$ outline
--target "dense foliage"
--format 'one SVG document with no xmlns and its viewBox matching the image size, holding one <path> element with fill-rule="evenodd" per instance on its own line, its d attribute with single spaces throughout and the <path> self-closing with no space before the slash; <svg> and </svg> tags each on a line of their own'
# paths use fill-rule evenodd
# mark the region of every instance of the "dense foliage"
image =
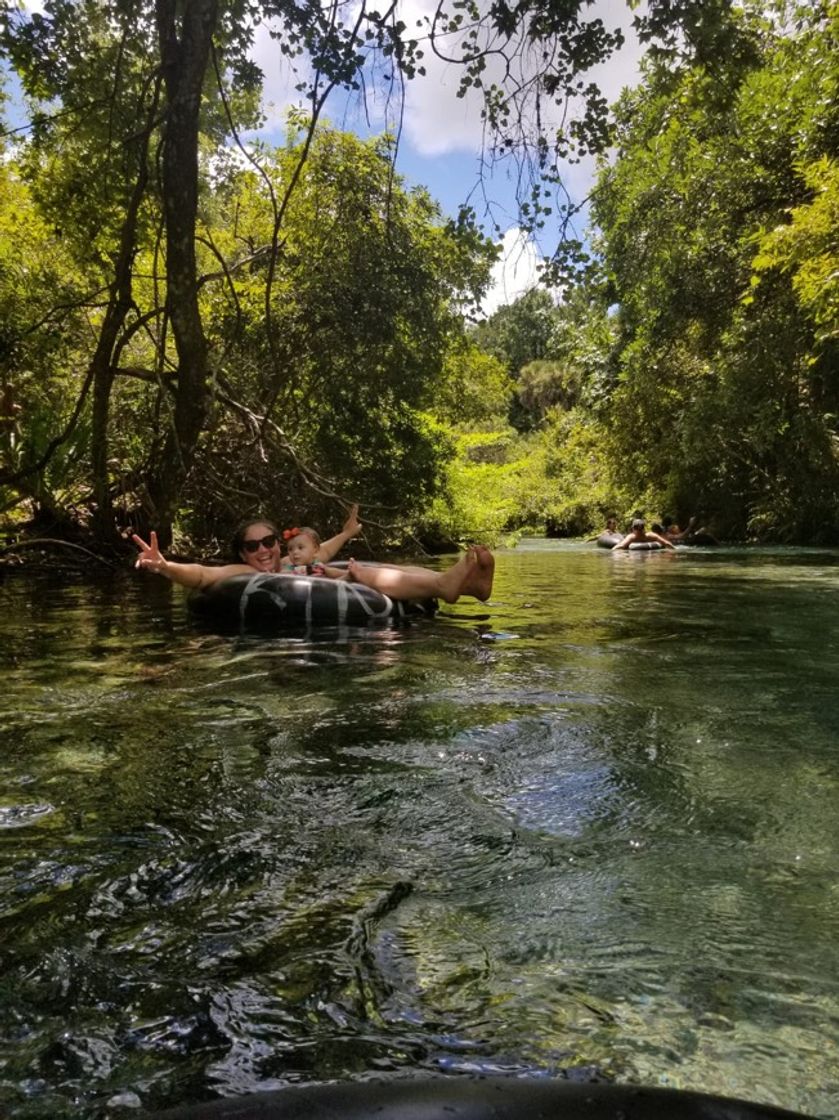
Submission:
<svg viewBox="0 0 839 1120">
<path fill-rule="evenodd" d="M 392 6 L 382 14 L 364 0 L 350 13 L 336 0 L 276 4 L 269 0 L 82 0 L 45 0 L 43 11 L 31 13 L 11 2 L 0 7 L 0 50 L 16 72 L 30 104 L 30 127 L 12 172 L 40 216 L 67 245 L 76 293 L 65 309 L 86 319 L 88 343 L 77 351 L 54 404 L 48 442 L 40 453 L 28 430 L 30 412 L 18 386 L 20 359 L 12 356 L 5 364 L 5 412 L 20 417 L 18 462 L 10 453 L 0 470 L 5 502 L 49 490 L 35 512 L 67 506 L 74 479 L 47 480 L 59 450 L 74 439 L 87 460 L 88 493 L 80 495 L 90 523 L 102 540 L 116 533 L 120 501 L 158 524 L 165 539 L 175 519 L 183 520 L 195 466 L 216 418 L 226 375 L 224 361 L 261 304 L 265 340 L 250 340 L 248 355 L 266 376 L 282 383 L 258 401 L 237 401 L 260 457 L 274 416 L 259 411 L 256 404 L 293 404 L 291 423 L 296 426 L 314 359 L 324 371 L 329 425 L 309 423 L 308 438 L 340 465 L 332 488 L 342 483 L 350 462 L 358 466 L 361 484 L 374 472 L 392 478 L 404 460 L 418 464 L 413 476 L 402 479 L 400 508 L 419 479 L 419 506 L 438 484 L 441 438 L 427 422 L 423 436 L 414 415 L 424 384 L 409 360 L 401 367 L 401 384 L 411 390 L 404 402 L 390 382 L 402 342 L 417 344 L 392 322 L 369 351 L 346 307 L 350 296 L 370 297 L 363 276 L 346 294 L 343 333 L 328 289 L 315 290 L 321 270 L 316 260 L 307 292 L 316 327 L 298 355 L 301 329 L 281 335 L 278 309 L 288 289 L 291 235 L 288 225 L 327 102 L 334 91 L 361 92 L 371 80 L 398 87 L 422 72 L 423 47 Z M 522 88 L 486 88 L 487 121 L 506 147 L 519 145 L 507 126 L 534 89 L 539 103 L 580 101 L 583 107 L 574 147 L 583 145 L 605 113 L 594 86 L 579 98 L 576 78 L 616 45 L 599 22 L 582 20 L 579 2 L 550 14 L 527 5 L 481 13 L 457 1 L 450 12 L 439 7 L 426 22 L 423 40 L 439 56 L 455 54 L 467 87 L 481 89 L 486 57 L 522 58 L 530 71 L 534 46 L 556 38 Z M 215 179 L 228 142 L 256 123 L 261 74 L 250 57 L 256 27 L 266 22 L 280 58 L 295 71 L 310 111 L 293 127 L 294 154 L 276 183 L 269 162 L 250 157 L 269 208 L 258 235 L 243 241 L 229 207 L 234 249 L 216 229 Z M 430 276 L 430 263 L 402 267 L 403 240 L 398 235 L 388 247 L 390 300 L 378 322 L 384 327 L 398 301 L 410 288 L 410 299 L 398 313 L 403 327 L 419 309 L 421 333 L 439 294 L 420 310 L 415 293 Z M 232 325 L 229 312 L 208 306 L 218 294 L 236 304 L 238 273 L 262 272 L 263 293 L 235 309 L 235 337 L 214 343 L 213 324 Z M 363 446 L 356 427 L 376 398 L 383 463 Z M 9 343 L 10 355 L 39 331 L 44 318 L 18 297 L 19 328 Z M 382 222 L 379 251 L 391 236 L 390 208 L 399 185 L 392 180 L 373 202 L 371 213 Z M 285 443 L 287 455 L 312 483 L 321 469 L 304 444 Z M 484 251 L 465 217 L 456 231 L 479 257 Z M 428 369 L 442 366 L 443 351 L 434 337 L 426 339 Z M 346 354 L 318 349 L 319 341 L 348 347 Z M 123 383 L 126 375 L 156 388 L 156 393 Z M 344 274 L 355 277 L 352 246 Z M 316 316 L 325 309 L 331 322 L 323 329 Z M 46 316 L 54 324 L 60 315 L 55 307 Z"/>
<path fill-rule="evenodd" d="M 615 385 L 606 411 L 610 458 L 628 489 L 652 492 L 684 509 L 693 504 L 715 513 L 725 532 L 788 539 L 835 539 L 839 533 L 837 440 L 839 400 L 835 265 L 837 245 L 835 166 L 839 148 L 839 9 L 808 5 L 796 11 L 745 10 L 742 33 L 751 49 L 721 66 L 693 67 L 677 73 L 651 65 L 644 86 L 625 96 L 618 110 L 617 158 L 601 179 L 594 199 L 606 274 L 606 300 L 616 305 Z"/>
<path fill-rule="evenodd" d="M 302 507 L 317 514 L 326 496 L 345 495 L 386 511 L 390 522 L 421 511 L 435 493 L 452 445 L 428 408 L 458 393 L 451 356 L 466 345 L 461 310 L 484 286 L 494 250 L 469 224 L 446 223 L 426 193 L 404 191 L 379 143 L 324 129 L 314 141 L 284 218 L 282 247 L 272 255 L 272 201 L 299 164 L 299 142 L 294 138 L 283 151 L 262 153 L 260 173 L 240 160 L 206 169 L 214 188 L 198 217 L 199 306 L 213 370 L 214 392 L 192 471 L 180 494 L 180 527 L 201 538 L 222 532 L 244 514 L 266 508 L 291 521 Z M 34 204 L 14 162 L 2 169 L 16 208 L 0 250 L 7 265 L 0 274 L 16 362 L 7 382 L 15 411 L 14 436 L 8 431 L 5 466 L 35 460 L 50 430 L 64 427 L 83 380 L 89 334 L 107 314 L 100 294 L 82 309 L 71 256 L 55 254 L 64 239 L 52 228 L 26 219 Z M 147 498 L 146 484 L 171 423 L 170 401 L 177 372 L 165 341 L 153 328 L 159 280 L 158 245 L 154 240 L 135 246 L 132 301 L 109 396 L 108 456 L 109 502 L 119 522 L 137 522 Z M 84 413 L 61 452 L 5 489 L 9 506 L 24 496 L 37 497 L 41 516 L 95 505 L 85 450 L 91 427 Z M 33 321 L 48 316 L 61 323 L 61 330 L 32 330 Z M 48 287 L 41 283 L 51 265 L 57 273 Z M 26 223 L 26 237 L 16 236 L 18 223 Z M 61 307 L 54 300 L 66 288 Z"/>
<path fill-rule="evenodd" d="M 465 344 L 462 307 L 472 302 L 485 284 L 494 250 L 469 224 L 447 223 L 424 191 L 406 192 L 392 173 L 385 145 L 326 130 L 315 140 L 284 217 L 282 246 L 274 259 L 264 252 L 213 292 L 204 315 L 223 390 L 186 493 L 207 529 L 245 504 L 294 519 L 296 509 L 325 515 L 324 499 L 338 494 L 356 499 L 368 510 L 382 510 L 389 524 L 420 516 L 438 489 L 444 463 L 452 453 L 449 438 L 430 411 L 436 399 L 454 391 L 451 355 Z M 226 260 L 235 257 L 236 243 L 254 247 L 270 245 L 271 211 L 265 200 L 270 184 L 277 194 L 297 166 L 298 145 L 262 162 L 267 183 L 251 170 L 232 169 L 215 193 L 219 231 L 212 236 L 217 250 Z M 266 306 L 268 261 L 274 273 Z"/>
<path fill-rule="evenodd" d="M 585 533 L 613 510 L 626 519 L 638 508 L 649 516 L 698 514 L 722 535 L 740 539 L 839 542 L 839 37 L 839 5 L 754 5 L 740 9 L 727 51 L 705 61 L 650 54 L 641 86 L 624 95 L 616 110 L 614 153 L 601 172 L 593 197 L 597 260 L 574 295 L 558 306 L 547 293 L 532 293 L 476 329 L 478 343 L 503 360 L 515 384 L 496 499 L 506 495 L 513 463 L 526 461 L 527 499 L 516 497 L 518 526 L 541 521 L 563 534 Z M 464 451 L 459 477 L 470 477 L 472 451 Z"/>
<path fill-rule="evenodd" d="M 611 122 L 598 89 L 579 77 L 620 42 L 579 4 L 441 5 L 420 32 L 362 3 L 348 24 L 339 5 L 306 2 L 281 6 L 249 0 L 117 0 L 111 3 L 48 0 L 41 15 L 2 8 L 0 48 L 23 84 L 32 116 L 20 143 L 7 143 L 0 174 L 0 510 L 112 538 L 124 525 L 176 527 L 198 541 L 220 537 L 238 517 L 264 507 L 280 519 L 306 515 L 328 527 L 354 499 L 391 542 L 413 532 L 436 544 L 544 526 L 559 534 L 586 534 L 609 512 L 702 513 L 727 535 L 794 540 L 839 540 L 838 422 L 839 10 L 836 4 L 650 2 L 635 23 L 649 49 L 642 82 L 619 102 Z M 548 284 L 469 330 L 467 314 L 487 285 L 494 250 L 467 210 L 448 222 L 425 192 L 406 189 L 395 172 L 392 137 L 363 141 L 332 128 L 323 115 L 332 90 L 363 90 L 368 80 L 420 77 L 424 49 L 452 59 L 484 101 L 490 159 L 519 157 L 522 226 L 558 228 L 561 248 L 546 273 Z M 297 67 L 309 109 L 289 119 L 287 143 L 277 151 L 240 143 L 241 130 L 259 125 L 260 75 L 249 57 L 255 26 L 267 18 L 286 64 Z M 569 230 L 575 206 L 556 203 L 562 161 L 609 148 L 591 201 L 595 226 L 586 248 Z M 560 127 L 542 125 L 549 102 L 566 108 Z M 493 77 L 498 58 L 505 60 L 508 82 Z"/>
</svg>

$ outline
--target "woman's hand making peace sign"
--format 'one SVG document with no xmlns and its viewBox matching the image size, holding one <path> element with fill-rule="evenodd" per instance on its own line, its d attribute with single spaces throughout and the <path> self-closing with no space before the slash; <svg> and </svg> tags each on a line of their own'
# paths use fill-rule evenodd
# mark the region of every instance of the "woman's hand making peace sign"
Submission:
<svg viewBox="0 0 839 1120">
<path fill-rule="evenodd" d="M 135 534 L 132 535 L 132 540 L 141 551 L 135 563 L 136 569 L 144 569 L 159 573 L 165 574 L 168 566 L 168 562 L 159 549 L 156 531 L 150 531 L 150 543 L 146 543 L 142 538 Z"/>
</svg>

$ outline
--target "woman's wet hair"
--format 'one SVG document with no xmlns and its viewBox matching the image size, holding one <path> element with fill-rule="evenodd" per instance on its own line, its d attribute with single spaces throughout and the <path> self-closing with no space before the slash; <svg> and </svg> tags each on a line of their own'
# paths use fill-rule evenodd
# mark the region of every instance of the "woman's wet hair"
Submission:
<svg viewBox="0 0 839 1120">
<path fill-rule="evenodd" d="M 279 531 L 271 520 L 266 518 L 258 517 L 249 519 L 241 523 L 235 531 L 232 539 L 231 546 L 233 558 L 235 562 L 241 562 L 241 557 L 245 536 L 249 529 L 255 525 L 263 525 L 280 539 L 281 535 Z"/>
</svg>

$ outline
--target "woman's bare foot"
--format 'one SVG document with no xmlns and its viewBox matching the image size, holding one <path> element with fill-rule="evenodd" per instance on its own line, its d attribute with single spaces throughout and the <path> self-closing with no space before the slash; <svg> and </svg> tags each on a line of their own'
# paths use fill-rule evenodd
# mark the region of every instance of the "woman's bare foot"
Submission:
<svg viewBox="0 0 839 1120">
<path fill-rule="evenodd" d="M 468 594 L 481 601 L 486 601 L 490 597 L 493 585 L 495 560 L 490 550 L 484 546 L 475 546 L 471 551 L 475 554 L 476 562 L 470 570 L 470 574 L 461 589 L 461 594 Z"/>
<path fill-rule="evenodd" d="M 439 575 L 441 590 L 438 594 L 448 603 L 454 603 L 461 595 L 469 595 L 483 601 L 489 598 L 492 590 L 495 562 L 492 553 L 485 546 L 474 546 L 469 548 L 451 568 Z"/>
<path fill-rule="evenodd" d="M 440 573 L 434 573 L 435 577 L 436 589 L 431 593 L 450 604 L 456 602 L 461 595 L 466 593 L 465 588 L 473 578 L 473 572 L 477 566 L 477 556 L 474 549 L 470 548 L 449 568 Z"/>
</svg>

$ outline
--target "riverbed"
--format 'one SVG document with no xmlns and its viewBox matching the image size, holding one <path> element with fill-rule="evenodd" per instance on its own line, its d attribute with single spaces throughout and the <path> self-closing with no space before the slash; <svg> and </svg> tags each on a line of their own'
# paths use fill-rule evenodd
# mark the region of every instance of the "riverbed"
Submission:
<svg viewBox="0 0 839 1120">
<path fill-rule="evenodd" d="M 839 1118 L 839 703 L 839 552 L 795 549 L 680 549 L 674 554 L 623 553 L 535 539 L 500 553 L 491 603 L 465 601 L 409 626 L 305 632 L 273 640 L 214 634 L 192 624 L 183 592 L 156 578 L 129 572 L 71 582 L 15 573 L 0 579 L 0 1114 L 16 1118 L 89 1118 L 333 1079 L 478 1072 L 589 1079 L 702 1090 L 774 1104 L 831 1120 Z"/>
</svg>

